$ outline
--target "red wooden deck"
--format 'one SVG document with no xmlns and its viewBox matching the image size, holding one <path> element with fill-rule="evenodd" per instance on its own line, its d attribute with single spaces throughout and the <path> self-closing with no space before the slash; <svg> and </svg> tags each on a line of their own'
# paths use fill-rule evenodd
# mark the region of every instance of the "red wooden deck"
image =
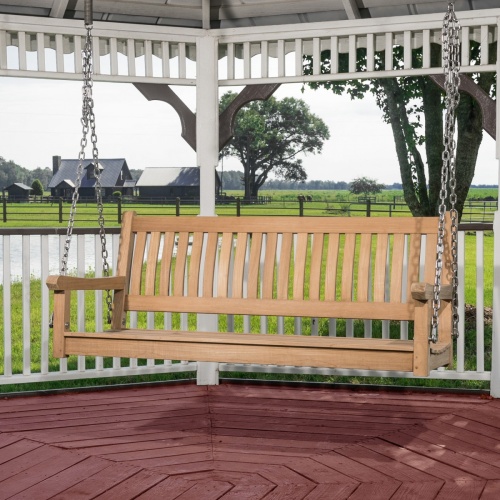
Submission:
<svg viewBox="0 0 500 500">
<path fill-rule="evenodd" d="M 342 499 L 381 500 L 474 499 L 495 500 L 500 498 L 500 400 L 462 395 L 368 391 L 226 384 L 214 387 L 199 387 L 189 384 L 0 399 L 0 499 L 110 499 L 247 500 Z"/>
</svg>

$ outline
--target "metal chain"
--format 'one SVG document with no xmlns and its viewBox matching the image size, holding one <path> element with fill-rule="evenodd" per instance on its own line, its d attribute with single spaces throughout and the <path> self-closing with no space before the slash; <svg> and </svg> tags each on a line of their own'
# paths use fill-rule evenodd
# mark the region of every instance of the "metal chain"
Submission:
<svg viewBox="0 0 500 500">
<path fill-rule="evenodd" d="M 453 2 L 448 2 L 448 9 L 443 22 L 442 45 L 446 95 L 445 101 L 446 109 L 443 142 L 444 149 L 442 155 L 441 188 L 439 195 L 440 204 L 438 212 L 439 216 L 435 282 L 434 283 L 433 314 L 432 318 L 430 340 L 435 343 L 438 341 L 439 312 L 441 304 L 440 298 L 442 273 L 443 269 L 442 257 L 444 249 L 445 221 L 447 190 L 449 185 L 450 191 L 451 242 L 452 264 L 452 307 L 453 337 L 458 337 L 458 214 L 456 208 L 456 166 L 455 157 L 456 145 L 454 136 L 455 132 L 455 112 L 460 100 L 459 91 L 460 79 L 459 75 L 460 65 L 459 57 L 460 41 L 460 25 L 456 17 Z"/>
<path fill-rule="evenodd" d="M 82 54 L 83 83 L 82 92 L 82 137 L 80 144 L 79 163 L 77 169 L 77 174 L 70 212 L 62 262 L 61 272 L 64 276 L 67 272 L 69 251 L 71 242 L 78 199 L 85 158 L 85 150 L 88 143 L 87 137 L 90 131 L 90 138 L 92 145 L 92 154 L 94 166 L 95 188 L 98 213 L 99 232 L 101 244 L 103 276 L 109 276 L 108 252 L 106 246 L 105 222 L 103 212 L 101 173 L 101 168 L 99 163 L 95 122 L 94 105 L 92 93 L 93 89 L 92 68 L 93 47 L 92 36 L 92 24 L 86 24 L 86 36 L 84 48 Z M 110 291 L 107 290 L 106 298 L 108 323 L 111 323 L 112 300 Z"/>
</svg>

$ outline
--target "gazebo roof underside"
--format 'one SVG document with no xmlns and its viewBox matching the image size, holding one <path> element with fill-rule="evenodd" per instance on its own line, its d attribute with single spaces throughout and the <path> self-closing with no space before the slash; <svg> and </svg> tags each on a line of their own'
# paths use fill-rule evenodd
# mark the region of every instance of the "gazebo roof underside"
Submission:
<svg viewBox="0 0 500 500">
<path fill-rule="evenodd" d="M 446 10 L 448 0 L 132 0 L 93 0 L 94 20 L 102 21 L 197 28 L 224 28 L 275 25 L 343 20 L 362 18 L 375 18 L 440 13 Z M 7 14 L 76 19 L 83 19 L 84 0 L 0 0 L 0 13 Z M 455 11 L 470 11 L 497 8 L 499 0 L 455 0 Z"/>
</svg>

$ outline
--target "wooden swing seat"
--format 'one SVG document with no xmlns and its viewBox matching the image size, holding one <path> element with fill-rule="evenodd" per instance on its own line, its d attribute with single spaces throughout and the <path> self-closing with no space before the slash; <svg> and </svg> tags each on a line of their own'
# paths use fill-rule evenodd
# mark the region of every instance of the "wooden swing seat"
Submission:
<svg viewBox="0 0 500 500">
<path fill-rule="evenodd" d="M 67 276 L 50 276 L 46 282 L 54 294 L 54 356 L 61 357 L 75 354 L 84 355 L 238 363 L 248 363 L 411 372 L 418 376 L 427 376 L 430 370 L 452 363 L 449 219 L 447 225 L 443 267 L 439 339 L 437 345 L 429 342 L 435 269 L 438 218 L 260 217 L 195 217 L 139 216 L 134 212 L 125 212 L 122 225 L 116 276 L 104 278 L 82 278 Z M 413 340 L 404 339 L 343 337 L 302 334 L 264 334 L 125 328 L 129 311 L 310 318 L 413 321 Z M 72 290 L 114 290 L 112 330 L 101 332 L 71 332 L 70 303 Z"/>
</svg>

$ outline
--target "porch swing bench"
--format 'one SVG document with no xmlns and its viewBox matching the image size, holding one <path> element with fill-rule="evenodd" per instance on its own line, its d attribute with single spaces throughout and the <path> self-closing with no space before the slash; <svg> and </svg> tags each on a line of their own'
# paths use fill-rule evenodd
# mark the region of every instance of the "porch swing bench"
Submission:
<svg viewBox="0 0 500 500">
<path fill-rule="evenodd" d="M 320 367 L 412 372 L 417 376 L 427 376 L 431 370 L 452 363 L 451 298 L 450 217 L 446 218 L 438 343 L 430 341 L 438 223 L 437 218 L 247 217 L 193 217 L 139 216 L 134 212 L 126 212 L 123 217 L 117 267 L 114 277 L 84 278 L 68 276 L 50 276 L 46 284 L 54 291 L 53 346 L 55 356 L 82 355 Z M 264 334 L 126 328 L 128 311 L 291 317 L 403 321 L 413 322 L 413 339 L 367 338 L 296 334 Z M 114 291 L 111 330 L 102 332 L 71 332 L 70 303 L 72 290 L 109 290 Z"/>
</svg>

